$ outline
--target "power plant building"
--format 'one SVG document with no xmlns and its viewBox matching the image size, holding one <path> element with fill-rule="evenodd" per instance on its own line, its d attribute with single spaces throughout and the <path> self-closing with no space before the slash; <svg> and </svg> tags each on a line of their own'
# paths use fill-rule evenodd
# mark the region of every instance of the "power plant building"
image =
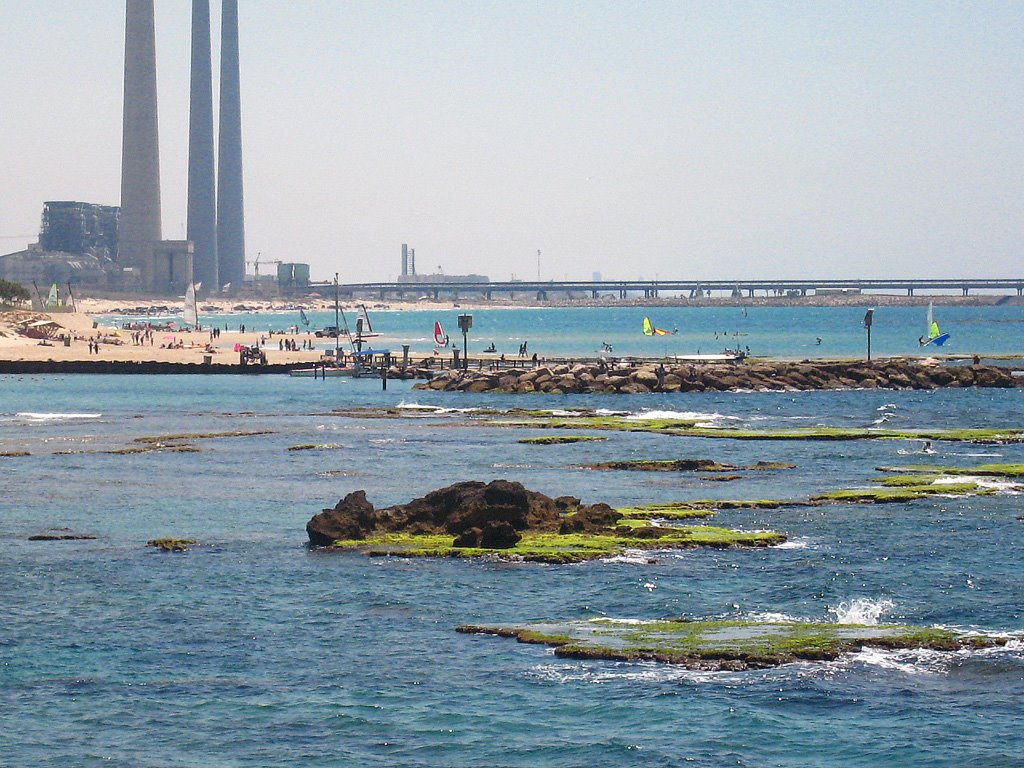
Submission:
<svg viewBox="0 0 1024 768">
<path fill-rule="evenodd" d="M 189 136 L 187 240 L 162 240 L 154 0 L 126 0 L 120 207 L 68 201 L 45 202 L 39 241 L 22 251 L 0 256 L 0 276 L 26 285 L 32 281 L 85 283 L 117 289 L 180 295 L 191 281 L 201 281 L 207 292 L 219 292 L 227 282 L 234 293 L 243 287 L 245 269 L 238 27 L 238 0 L 222 0 L 219 166 L 214 161 L 212 66 L 209 0 L 194 0 L 192 11 L 191 93 Z M 298 264 L 286 281 L 292 285 L 308 284 L 308 269 Z"/>
</svg>

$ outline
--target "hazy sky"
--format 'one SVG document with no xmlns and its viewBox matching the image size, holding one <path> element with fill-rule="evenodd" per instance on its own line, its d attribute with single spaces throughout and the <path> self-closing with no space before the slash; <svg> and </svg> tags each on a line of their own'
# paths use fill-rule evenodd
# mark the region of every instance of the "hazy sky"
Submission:
<svg viewBox="0 0 1024 768">
<path fill-rule="evenodd" d="M 382 279 L 398 274 L 402 241 L 416 248 L 419 271 L 537 278 L 537 249 L 542 279 L 603 276 L 628 278 L 1021 276 L 1024 239 L 1024 2 L 483 2 L 347 2 L 343 0 L 239 0 L 247 249 L 250 257 L 310 262 L 316 279 L 341 271 L 343 280 Z M 19 249 L 36 235 L 44 199 L 119 203 L 124 4 L 115 0 L 4 0 L 0 5 L 0 253 Z M 185 216 L 190 4 L 184 0 L 156 0 L 164 237 L 183 237 Z M 219 47 L 219 2 L 213 1 L 215 58 Z"/>
</svg>

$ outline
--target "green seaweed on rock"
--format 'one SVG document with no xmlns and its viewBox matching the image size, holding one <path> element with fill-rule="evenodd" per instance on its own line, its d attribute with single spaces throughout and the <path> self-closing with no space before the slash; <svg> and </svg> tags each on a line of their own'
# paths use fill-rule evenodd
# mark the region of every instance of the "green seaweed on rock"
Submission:
<svg viewBox="0 0 1024 768">
<path fill-rule="evenodd" d="M 802 660 L 833 660 L 844 654 L 869 646 L 893 649 L 926 649 L 950 651 L 966 648 L 990 647 L 1005 644 L 1006 639 L 979 635 L 962 635 L 946 629 L 895 624 L 863 625 L 802 622 L 698 621 L 681 620 L 657 621 L 617 620 L 604 618 L 588 621 L 569 621 L 510 626 L 464 625 L 457 628 L 458 632 L 513 637 L 522 642 L 552 645 L 560 657 L 625 661 L 655 661 L 679 664 L 692 668 L 738 670 L 776 666 Z"/>
</svg>

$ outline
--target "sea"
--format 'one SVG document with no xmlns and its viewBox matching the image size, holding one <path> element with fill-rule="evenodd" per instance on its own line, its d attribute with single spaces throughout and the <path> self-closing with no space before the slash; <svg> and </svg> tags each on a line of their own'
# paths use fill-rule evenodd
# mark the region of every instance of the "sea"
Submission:
<svg viewBox="0 0 1024 768">
<path fill-rule="evenodd" d="M 819 492 L 878 484 L 878 466 L 920 462 L 947 464 L 1024 463 L 1024 445 L 934 442 L 935 455 L 923 455 L 920 441 L 746 441 L 618 432 L 601 442 L 540 446 L 517 442 L 542 430 L 504 428 L 474 416 L 477 409 L 610 409 L 755 430 L 820 425 L 899 428 L 1024 426 L 1024 389 L 521 396 L 416 391 L 411 382 L 368 380 L 241 376 L 0 375 L 0 454 L 0 472 L 0 766 L 251 767 L 262 766 L 1018 766 L 1023 764 L 1024 638 L 1022 497 L 1006 486 L 982 497 L 939 496 L 905 504 L 863 504 L 722 511 L 712 523 L 744 530 L 782 530 L 789 541 L 772 548 L 668 551 L 564 565 L 452 559 L 375 558 L 308 548 L 305 525 L 312 516 L 360 488 L 377 507 L 404 502 L 456 481 L 508 478 L 540 492 L 619 506 L 693 499 L 804 499 Z M 563 660 L 544 646 L 454 632 L 458 625 L 562 620 L 672 618 L 917 624 L 1005 636 L 1003 649 L 951 653 L 867 650 L 832 660 L 747 672 L 696 672 L 664 664 Z M 857 355 L 864 341 L 863 310 L 833 308 L 617 309 L 476 310 L 470 343 L 515 346 L 525 340 L 542 355 L 592 354 L 602 341 L 642 355 L 655 343 L 683 353 L 714 352 L 715 333 L 738 332 L 753 352 L 789 357 L 822 356 Z M 943 307 L 939 319 L 955 353 L 1020 354 L 1022 307 Z M 597 460 L 707 458 L 739 465 L 778 460 L 797 467 L 715 483 L 692 473 L 594 472 L 579 467 Z M 877 354 L 920 354 L 921 308 L 884 308 L 875 314 Z M 435 312 L 373 312 L 384 339 L 429 339 Z M 188 440 L 198 452 L 119 453 L 147 436 L 240 433 Z M 158 537 L 187 537 L 199 541 L 185 553 L 161 553 L 145 544 Z M 51 528 L 96 535 L 90 540 L 28 541 Z M 643 315 L 679 335 L 637 339 Z M 402 418 L 372 418 L 379 407 L 398 409 Z M 266 317 L 270 327 L 287 327 L 289 316 Z M 211 315 L 233 329 L 246 319 Z"/>
</svg>

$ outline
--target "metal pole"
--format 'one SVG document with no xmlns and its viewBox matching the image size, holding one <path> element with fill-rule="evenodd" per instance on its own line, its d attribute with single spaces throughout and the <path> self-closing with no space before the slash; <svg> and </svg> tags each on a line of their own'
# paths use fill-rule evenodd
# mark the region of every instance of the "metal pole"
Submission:
<svg viewBox="0 0 1024 768">
<path fill-rule="evenodd" d="M 870 361 L 871 359 L 871 327 L 869 324 L 867 327 L 867 360 Z"/>
<path fill-rule="evenodd" d="M 335 295 L 335 306 L 336 320 L 334 329 L 335 331 L 335 365 L 338 365 L 339 355 L 340 328 L 339 313 L 339 273 L 336 272 L 334 281 Z"/>
<path fill-rule="evenodd" d="M 463 370 L 466 371 L 468 370 L 468 333 L 464 329 L 463 333 L 464 339 L 463 362 Z"/>
</svg>

